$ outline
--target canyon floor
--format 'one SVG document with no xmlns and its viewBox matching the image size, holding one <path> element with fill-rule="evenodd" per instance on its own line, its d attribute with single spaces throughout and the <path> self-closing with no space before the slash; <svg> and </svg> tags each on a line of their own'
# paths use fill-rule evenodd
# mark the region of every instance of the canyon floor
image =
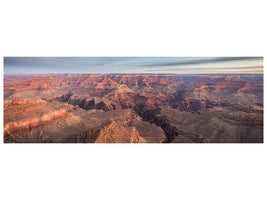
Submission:
<svg viewBox="0 0 267 200">
<path fill-rule="evenodd" d="M 220 74 L 206 75 L 147 74 L 41 74 L 39 75 L 5 75 L 4 80 L 4 143 L 11 143 L 263 143 L 263 75 L 224 75 Z"/>
</svg>

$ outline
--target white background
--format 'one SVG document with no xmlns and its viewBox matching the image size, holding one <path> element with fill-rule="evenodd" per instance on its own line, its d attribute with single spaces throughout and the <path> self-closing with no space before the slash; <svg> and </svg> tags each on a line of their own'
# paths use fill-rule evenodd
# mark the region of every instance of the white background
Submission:
<svg viewBox="0 0 267 200">
<path fill-rule="evenodd" d="M 176 1 L 139 0 L 129 1 L 125 0 L 67 1 L 48 0 L 44 1 L 30 0 L 2 0 L 0 4 L 1 36 L 0 46 L 1 56 L 188 56 L 266 56 L 266 7 L 263 1 L 236 1 L 232 0 L 216 1 L 198 0 Z M 25 199 L 29 200 L 66 199 L 177 199 L 203 199 L 207 200 L 252 199 L 267 199 L 266 192 L 266 144 L 139 144 L 105 145 L 85 144 L 6 144 L 0 143 L 0 184 L 0 198 L 6 200 Z M 1 129 L 3 123 L 1 115 Z M 3 106 L 1 99 L 1 111 Z"/>
</svg>

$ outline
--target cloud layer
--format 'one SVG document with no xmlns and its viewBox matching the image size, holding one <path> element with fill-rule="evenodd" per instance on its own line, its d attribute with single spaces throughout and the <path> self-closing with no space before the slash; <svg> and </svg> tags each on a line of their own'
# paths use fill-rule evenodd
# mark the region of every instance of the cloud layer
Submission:
<svg viewBox="0 0 267 200">
<path fill-rule="evenodd" d="M 263 57 L 4 57 L 4 74 L 27 74 L 50 73 L 177 73 L 184 74 L 188 73 L 192 74 L 207 73 L 263 73 Z"/>
</svg>

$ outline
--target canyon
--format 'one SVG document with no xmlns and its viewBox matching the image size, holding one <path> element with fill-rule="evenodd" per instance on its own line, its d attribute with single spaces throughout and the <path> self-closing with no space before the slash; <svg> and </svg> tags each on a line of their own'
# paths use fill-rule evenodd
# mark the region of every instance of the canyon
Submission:
<svg viewBox="0 0 267 200">
<path fill-rule="evenodd" d="M 178 74 L 37 74 L 35 75 L 4 75 L 4 143 L 11 143 L 263 143 L 263 74 L 212 74 L 208 75 Z"/>
</svg>

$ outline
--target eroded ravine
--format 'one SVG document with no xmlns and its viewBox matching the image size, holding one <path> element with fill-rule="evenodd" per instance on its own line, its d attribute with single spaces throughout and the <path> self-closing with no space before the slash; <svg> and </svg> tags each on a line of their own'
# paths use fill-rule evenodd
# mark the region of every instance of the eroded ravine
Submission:
<svg viewBox="0 0 267 200">
<path fill-rule="evenodd" d="M 190 76 L 168 75 L 98 75 L 86 74 L 74 75 L 67 74 L 63 75 L 56 75 L 30 76 L 20 79 L 11 78 L 5 80 L 5 104 L 10 100 L 30 99 L 34 102 L 21 106 L 17 105 L 15 110 L 8 111 L 9 108 L 5 110 L 5 125 L 12 125 L 12 130 L 6 129 L 12 135 L 16 135 L 17 141 L 82 142 L 96 142 L 102 129 L 111 131 L 118 130 L 135 133 L 134 128 L 138 129 L 141 134 L 139 142 L 224 142 L 256 142 L 261 141 L 263 119 L 262 114 L 263 110 L 262 105 L 263 84 L 259 81 L 245 77 L 245 81 L 239 77 L 219 76 Z M 55 112 L 64 108 L 68 114 L 72 112 L 73 116 L 60 118 L 56 116 L 46 121 L 40 119 L 47 114 Z M 134 118 L 110 125 L 118 117 L 123 119 L 125 113 L 129 113 L 129 109 L 133 112 Z M 37 97 L 46 102 L 35 107 L 35 103 L 41 101 L 34 98 Z M 233 110 L 232 105 L 238 105 L 245 108 Z M 150 139 L 155 131 L 158 139 Z M 129 135 L 123 141 L 137 141 L 128 139 L 133 136 Z M 138 122 L 132 123 L 135 117 Z M 10 121 L 15 115 L 16 119 Z M 128 128 L 124 129 L 121 125 Z"/>
</svg>

